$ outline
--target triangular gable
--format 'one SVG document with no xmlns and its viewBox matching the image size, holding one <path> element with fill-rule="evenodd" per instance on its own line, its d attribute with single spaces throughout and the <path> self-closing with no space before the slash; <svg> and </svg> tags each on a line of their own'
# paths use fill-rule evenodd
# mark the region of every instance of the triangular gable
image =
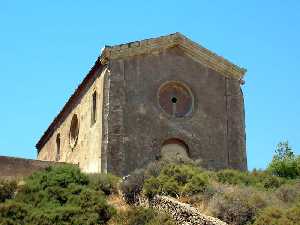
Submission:
<svg viewBox="0 0 300 225">
<path fill-rule="evenodd" d="M 121 59 L 143 54 L 149 54 L 176 46 L 182 49 L 184 52 L 195 60 L 208 67 L 220 73 L 225 76 L 234 78 L 242 80 L 245 73 L 246 69 L 240 67 L 230 62 L 224 58 L 216 54 L 196 43 L 192 41 L 183 35 L 179 33 L 175 33 L 170 35 L 139 41 L 129 43 L 125 44 L 112 46 L 113 47 L 107 46 L 105 47 L 102 53 L 101 59 L 102 63 L 106 63 L 111 59 Z"/>
</svg>

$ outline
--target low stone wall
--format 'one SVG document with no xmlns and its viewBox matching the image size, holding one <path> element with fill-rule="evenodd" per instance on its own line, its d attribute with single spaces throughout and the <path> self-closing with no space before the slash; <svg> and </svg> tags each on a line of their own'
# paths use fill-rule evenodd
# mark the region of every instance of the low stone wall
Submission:
<svg viewBox="0 0 300 225">
<path fill-rule="evenodd" d="M 41 170 L 46 168 L 52 165 L 61 164 L 63 163 L 44 161 L 27 159 L 19 158 L 12 157 L 0 156 L 0 179 L 21 179 L 24 177 L 31 175 L 33 172 Z"/>
<path fill-rule="evenodd" d="M 140 202 L 141 206 L 151 207 L 167 213 L 173 218 L 178 225 L 226 225 L 228 224 L 216 218 L 204 215 L 200 213 L 197 209 L 193 207 L 188 204 L 182 203 L 173 198 L 168 197 L 164 196 L 155 196 L 150 202 L 145 201 L 145 199 L 141 199 Z"/>
</svg>

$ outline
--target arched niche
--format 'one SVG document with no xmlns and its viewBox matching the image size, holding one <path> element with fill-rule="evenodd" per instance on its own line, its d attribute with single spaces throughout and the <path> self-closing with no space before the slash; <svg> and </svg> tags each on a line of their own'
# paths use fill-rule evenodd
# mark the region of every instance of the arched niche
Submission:
<svg viewBox="0 0 300 225">
<path fill-rule="evenodd" d="M 187 144 L 183 141 L 177 138 L 172 138 L 163 142 L 161 149 L 161 159 L 169 161 L 175 161 L 173 162 L 184 161 L 188 161 L 189 159 L 189 149 Z"/>
</svg>

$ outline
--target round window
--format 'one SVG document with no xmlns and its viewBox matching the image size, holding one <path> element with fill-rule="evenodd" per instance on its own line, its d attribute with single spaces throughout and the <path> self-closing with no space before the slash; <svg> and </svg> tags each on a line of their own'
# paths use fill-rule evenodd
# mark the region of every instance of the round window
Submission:
<svg viewBox="0 0 300 225">
<path fill-rule="evenodd" d="M 74 114 L 72 118 L 71 123 L 69 135 L 70 144 L 71 148 L 74 148 L 76 145 L 78 140 L 79 130 L 79 123 L 78 118 L 76 114 Z"/>
<path fill-rule="evenodd" d="M 165 112 L 174 117 L 183 117 L 188 115 L 192 112 L 193 106 L 193 97 L 190 90 L 184 85 L 179 82 L 173 81 L 165 84 L 160 87 L 158 97 L 159 103 L 161 107 Z"/>
</svg>

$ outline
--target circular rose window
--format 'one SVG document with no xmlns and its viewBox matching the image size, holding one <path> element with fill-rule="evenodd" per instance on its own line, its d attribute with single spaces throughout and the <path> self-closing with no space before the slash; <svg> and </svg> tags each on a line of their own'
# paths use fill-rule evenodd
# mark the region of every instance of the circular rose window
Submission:
<svg viewBox="0 0 300 225">
<path fill-rule="evenodd" d="M 69 139 L 71 148 L 74 148 L 76 145 L 78 140 L 79 130 L 79 123 L 78 118 L 76 114 L 74 114 L 72 118 L 71 123 L 69 135 Z"/>
<path fill-rule="evenodd" d="M 169 82 L 161 86 L 159 90 L 158 98 L 160 106 L 165 112 L 174 117 L 183 117 L 188 115 L 192 112 L 193 104 L 193 97 L 190 90 L 184 85 L 179 82 L 172 81 L 174 82 Z"/>
</svg>

